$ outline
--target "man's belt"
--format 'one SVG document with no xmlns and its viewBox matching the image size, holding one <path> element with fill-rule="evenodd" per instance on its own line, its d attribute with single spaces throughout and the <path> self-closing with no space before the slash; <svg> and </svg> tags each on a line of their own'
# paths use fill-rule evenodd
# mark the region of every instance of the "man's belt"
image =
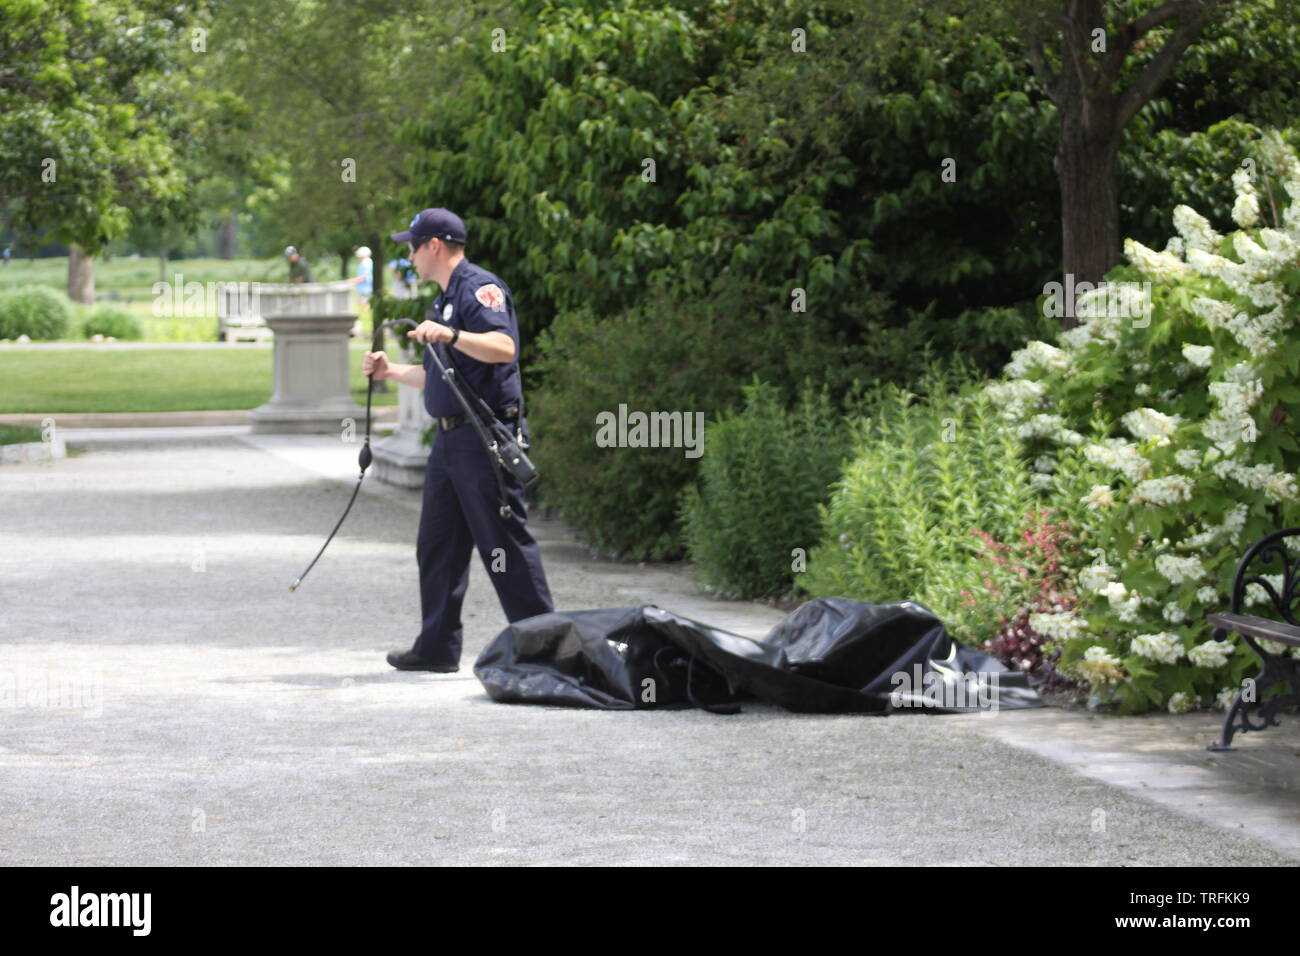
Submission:
<svg viewBox="0 0 1300 956">
<path fill-rule="evenodd" d="M 456 428 L 470 421 L 467 414 L 456 415 L 436 418 L 440 431 L 448 431 Z M 513 421 L 517 419 L 519 411 L 519 405 L 511 405 L 493 412 L 501 421 Z"/>
</svg>

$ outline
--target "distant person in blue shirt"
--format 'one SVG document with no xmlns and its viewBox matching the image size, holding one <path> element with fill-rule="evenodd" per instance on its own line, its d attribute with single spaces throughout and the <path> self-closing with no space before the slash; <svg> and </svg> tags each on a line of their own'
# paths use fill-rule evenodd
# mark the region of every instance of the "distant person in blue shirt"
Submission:
<svg viewBox="0 0 1300 956">
<path fill-rule="evenodd" d="M 408 258 L 400 257 L 387 262 L 386 267 L 394 277 L 394 297 L 402 299 L 418 298 L 418 278 L 414 266 Z"/>
<path fill-rule="evenodd" d="M 357 249 L 355 253 L 358 259 L 356 272 L 352 280 L 356 285 L 358 295 L 363 306 L 367 304 L 369 298 L 373 293 L 373 278 L 372 271 L 373 267 L 371 250 L 366 245 Z"/>
<path fill-rule="evenodd" d="M 11 251 L 10 247 L 6 245 L 3 250 L 3 264 L 7 267 L 10 263 L 11 259 Z"/>
</svg>

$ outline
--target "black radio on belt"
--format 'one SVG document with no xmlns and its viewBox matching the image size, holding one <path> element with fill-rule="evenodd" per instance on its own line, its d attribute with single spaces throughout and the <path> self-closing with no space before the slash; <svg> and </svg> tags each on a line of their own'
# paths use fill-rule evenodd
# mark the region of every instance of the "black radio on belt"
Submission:
<svg viewBox="0 0 1300 956">
<path fill-rule="evenodd" d="M 484 424 L 490 438 L 490 449 L 496 456 L 500 465 L 509 472 L 527 489 L 539 479 L 537 471 L 525 453 L 518 439 L 503 422 L 518 420 L 520 406 L 512 405 L 500 410 L 491 416 L 481 416 L 480 421 Z M 467 423 L 470 417 L 466 414 L 442 417 L 437 418 L 441 431 L 449 431 Z"/>
<path fill-rule="evenodd" d="M 486 424 L 493 442 L 491 446 L 501 465 L 515 477 L 525 489 L 530 488 L 539 478 L 537 471 L 523 450 L 517 438 L 503 422 L 495 418 Z"/>
</svg>

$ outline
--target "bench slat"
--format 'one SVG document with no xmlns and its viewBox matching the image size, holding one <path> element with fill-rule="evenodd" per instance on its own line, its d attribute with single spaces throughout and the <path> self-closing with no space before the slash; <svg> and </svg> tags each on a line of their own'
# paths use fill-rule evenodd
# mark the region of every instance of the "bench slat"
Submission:
<svg viewBox="0 0 1300 956">
<path fill-rule="evenodd" d="M 1251 615 L 1223 613 L 1211 613 L 1205 618 L 1212 626 L 1222 628 L 1230 632 L 1245 634 L 1257 638 L 1262 638 L 1291 646 L 1300 647 L 1300 628 L 1286 623 Z"/>
</svg>

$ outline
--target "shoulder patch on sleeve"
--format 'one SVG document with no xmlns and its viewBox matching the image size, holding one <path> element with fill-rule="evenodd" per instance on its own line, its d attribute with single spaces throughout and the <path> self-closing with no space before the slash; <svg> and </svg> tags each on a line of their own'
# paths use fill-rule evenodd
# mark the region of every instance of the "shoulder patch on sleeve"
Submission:
<svg viewBox="0 0 1300 956">
<path fill-rule="evenodd" d="M 476 289 L 475 297 L 482 305 L 494 311 L 499 312 L 505 311 L 505 295 L 501 288 L 493 282 Z"/>
</svg>

